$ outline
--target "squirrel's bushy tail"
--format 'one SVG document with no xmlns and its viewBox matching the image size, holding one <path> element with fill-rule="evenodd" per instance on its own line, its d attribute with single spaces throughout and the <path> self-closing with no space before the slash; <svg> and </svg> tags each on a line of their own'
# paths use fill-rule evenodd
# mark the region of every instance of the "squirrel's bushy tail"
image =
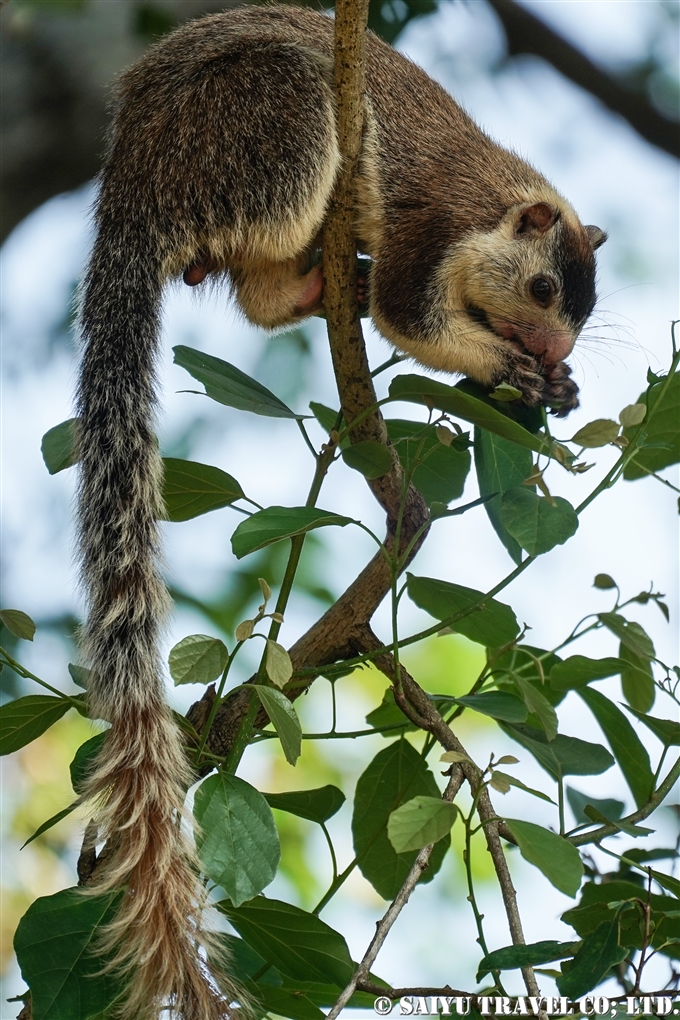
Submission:
<svg viewBox="0 0 680 1020">
<path fill-rule="evenodd" d="M 79 518 L 82 578 L 88 602 L 88 621 L 84 630 L 83 651 L 92 672 L 87 695 L 91 714 L 112 724 L 88 782 L 86 796 L 95 800 L 99 842 L 106 840 L 106 854 L 95 872 L 93 892 L 126 889 L 116 917 L 101 939 L 126 990 L 118 1013 L 127 1020 L 155 1020 L 163 1006 L 182 1020 L 219 1020 L 228 1015 L 228 1001 L 218 991 L 198 946 L 206 944 L 199 931 L 201 905 L 193 847 L 181 829 L 182 805 L 191 776 L 179 735 L 164 697 L 158 640 L 169 602 L 159 570 L 158 518 L 162 516 L 162 464 L 154 431 L 156 358 L 163 273 L 163 246 L 135 216 L 134 199 L 127 198 L 124 215 L 114 216 L 100 198 L 98 217 L 99 232 L 84 286 L 81 317 L 84 352 L 78 393 L 80 462 Z"/>
</svg>

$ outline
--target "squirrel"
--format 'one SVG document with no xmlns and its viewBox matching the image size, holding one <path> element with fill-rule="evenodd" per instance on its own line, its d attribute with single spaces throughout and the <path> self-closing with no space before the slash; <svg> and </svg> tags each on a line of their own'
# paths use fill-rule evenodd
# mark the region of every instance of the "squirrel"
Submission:
<svg viewBox="0 0 680 1020">
<path fill-rule="evenodd" d="M 323 271 L 318 259 L 324 220 L 340 162 L 332 87 L 333 20 L 324 14 L 291 6 L 253 6 L 197 19 L 167 35 L 121 76 L 116 91 L 113 122 L 96 204 L 96 238 L 81 292 L 80 329 L 84 347 L 77 399 L 80 418 L 79 526 L 82 576 L 89 606 L 82 651 L 92 670 L 88 693 L 90 714 L 111 724 L 85 793 L 97 802 L 98 839 L 107 841 L 106 859 L 95 873 L 94 892 L 127 889 L 103 943 L 126 986 L 119 1014 L 127 1020 L 156 1017 L 164 1007 L 185 1020 L 213 1020 L 228 1016 L 234 986 L 210 980 L 206 952 L 199 953 L 201 906 L 195 857 L 179 823 L 192 774 L 165 697 L 159 638 L 170 603 L 159 569 L 162 467 L 154 431 L 162 291 L 174 277 L 194 286 L 209 277 L 226 277 L 247 320 L 271 330 L 297 322 L 323 306 Z M 561 416 L 577 405 L 577 389 L 564 362 L 595 303 L 595 250 L 607 237 L 598 227 L 582 226 L 572 207 L 525 161 L 495 144 L 425 72 L 369 32 L 367 41 L 364 144 L 356 185 L 356 247 L 373 259 L 368 286 L 372 320 L 385 339 L 427 367 L 467 375 L 490 388 L 504 381 L 516 387 L 529 406 L 547 405 Z"/>
</svg>

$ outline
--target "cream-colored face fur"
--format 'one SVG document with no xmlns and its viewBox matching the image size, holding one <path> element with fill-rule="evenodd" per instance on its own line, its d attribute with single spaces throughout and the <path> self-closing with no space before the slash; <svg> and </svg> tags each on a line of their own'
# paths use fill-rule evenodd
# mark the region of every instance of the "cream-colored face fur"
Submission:
<svg viewBox="0 0 680 1020">
<path fill-rule="evenodd" d="M 528 202 L 510 208 L 496 228 L 487 232 L 473 232 L 455 244 L 439 268 L 437 290 L 441 297 L 440 306 L 432 308 L 432 316 L 449 323 L 448 335 L 434 349 L 427 351 L 419 343 L 414 355 L 436 368 L 467 373 L 480 380 L 494 378 L 494 362 L 507 356 L 508 343 L 534 356 L 546 365 L 556 364 L 567 357 L 592 306 L 593 282 L 586 272 L 579 282 L 584 293 L 570 301 L 567 290 L 574 285 L 570 275 L 571 249 L 575 250 L 582 262 L 591 244 L 588 235 L 570 206 L 553 193 L 549 205 L 543 193 L 539 202 Z M 539 301 L 542 289 L 549 296 Z"/>
</svg>

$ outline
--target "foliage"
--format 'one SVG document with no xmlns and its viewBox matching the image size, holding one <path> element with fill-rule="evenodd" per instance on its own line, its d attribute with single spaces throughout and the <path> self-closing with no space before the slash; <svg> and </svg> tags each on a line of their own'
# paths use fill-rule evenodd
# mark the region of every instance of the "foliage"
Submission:
<svg viewBox="0 0 680 1020">
<path fill-rule="evenodd" d="M 659 660 L 647 631 L 625 614 L 631 605 L 654 602 L 668 615 L 660 594 L 650 590 L 624 600 L 610 575 L 597 574 L 595 588 L 612 594 L 609 611 L 587 614 L 554 649 L 529 645 L 510 605 L 497 597 L 535 559 L 574 534 L 584 508 L 619 479 L 649 476 L 661 465 L 678 460 L 679 419 L 668 411 L 678 391 L 680 356 L 675 351 L 669 375 L 649 378 L 647 390 L 621 414 L 621 422 L 592 422 L 566 443 L 552 439 L 546 419 L 531 431 L 519 422 L 512 402 L 489 402 L 471 386 L 455 387 L 421 376 L 397 375 L 382 403 L 405 400 L 427 405 L 429 420 L 389 420 L 389 434 L 404 472 L 403 507 L 409 481 L 419 486 L 436 520 L 482 506 L 517 567 L 489 593 L 410 573 L 398 581 L 415 548 L 388 546 L 372 535 L 391 572 L 393 633 L 384 646 L 330 662 L 322 669 L 336 697 L 344 674 L 374 661 L 392 682 L 381 704 L 368 714 L 366 736 L 382 734 L 389 742 L 367 763 L 354 791 L 351 823 L 355 857 L 341 872 L 326 823 L 349 796 L 335 785 L 266 795 L 234 774 L 249 743 L 277 739 L 290 766 L 299 761 L 303 735 L 318 741 L 342 738 L 334 719 L 326 733 L 304 734 L 293 702 L 321 670 L 298 666 L 278 640 L 302 545 L 312 530 L 328 527 L 369 530 L 362 522 L 316 506 L 316 497 L 297 507 L 259 507 L 222 468 L 174 459 L 166 460 L 166 503 L 171 520 L 185 520 L 230 505 L 247 515 L 233 532 L 232 547 L 239 559 L 284 543 L 290 551 L 275 610 L 269 611 L 274 575 L 258 581 L 262 602 L 255 617 L 219 629 L 223 635 L 189 634 L 170 651 L 169 670 L 175 683 L 217 684 L 199 735 L 186 723 L 188 750 L 204 775 L 193 798 L 199 859 L 217 906 L 240 936 L 227 936 L 238 977 L 263 1009 L 299 1020 L 316 1020 L 350 979 L 354 968 L 343 936 L 317 916 L 357 867 L 382 898 L 397 898 L 423 849 L 432 856 L 419 881 L 434 882 L 451 842 L 452 825 L 463 834 L 468 893 L 482 946 L 478 977 L 503 994 L 503 971 L 560 961 L 556 979 L 561 994 L 577 999 L 616 972 L 628 993 L 641 993 L 645 963 L 655 954 L 680 959 L 679 882 L 649 865 L 655 854 L 633 847 L 616 855 L 607 841 L 614 835 L 636 840 L 653 831 L 639 823 L 664 801 L 680 771 L 680 760 L 663 770 L 668 751 L 680 743 L 678 720 L 648 713 L 658 697 L 676 704 L 680 672 Z M 116 904 L 70 890 L 36 900 L 19 924 L 14 946 L 32 997 L 33 1016 L 87 1020 L 108 1014 L 120 990 L 94 953 L 99 928 Z M 558 890 L 579 901 L 562 916 L 575 932 L 572 940 L 488 950 L 471 867 L 474 833 L 493 827 Z M 280 840 L 272 809 L 319 824 L 328 843 L 334 870 L 331 885 L 313 912 L 265 896 L 281 860 Z M 487 649 L 485 666 L 467 692 L 458 696 L 432 688 L 416 713 L 409 676 L 398 669 L 401 648 L 447 630 L 457 632 Z M 288 419 L 312 448 L 303 419 L 261 384 L 217 358 L 179 347 L 176 357 L 218 402 L 252 413 Z M 52 692 L 21 697 L 0 707 L 3 755 L 38 738 L 71 708 L 86 715 L 86 701 L 50 687 L 3 649 L 3 663 Z M 534 757 L 557 787 L 557 801 L 498 768 L 518 762 L 507 754 L 479 769 L 455 737 L 456 722 L 466 711 L 479 713 Z M 314 458 L 317 481 L 339 462 L 373 480 L 392 468 L 381 443 L 351 445 L 353 428 L 337 412 L 315 403 L 314 414 L 329 428 L 328 440 Z M 544 470 L 582 472 L 581 452 L 605 443 L 618 448 L 618 460 L 577 508 L 548 491 Z M 450 783 L 461 768 L 473 792 L 470 806 L 443 796 L 427 759 L 445 739 L 421 715 L 432 711 L 455 744 L 443 742 Z M 598 799 L 566 785 L 566 776 L 597 776 L 616 764 L 637 808 L 624 817 L 624 800 Z M 238 737 L 228 754 L 217 754 L 209 732 L 217 713 L 239 691 L 247 697 Z M 600 726 L 606 745 L 560 732 L 560 704 L 573 691 Z M 483 808 L 490 794 L 504 795 L 514 787 L 543 802 L 543 824 Z M 51 473 L 73 464 L 76 420 L 50 429 L 42 448 Z M 262 640 L 262 664 L 253 680 L 225 694 L 231 666 L 246 642 Z M 403 636 L 397 610 L 404 596 L 437 621 L 414 635 Z M 77 794 L 105 733 L 84 742 L 71 765 L 71 782 Z M 574 650 L 580 638 L 596 630 L 610 634 L 613 655 L 594 660 Z M 619 860 L 620 879 L 598 874 L 583 853 L 594 843 Z M 10 609 L 0 615 L 8 630 L 19 640 L 33 640 L 35 625 L 23 612 Z M 470 445 L 482 500 L 459 506 L 466 474 L 471 470 Z M 639 720 L 663 746 L 653 762 L 634 725 Z M 625 712 L 612 699 L 609 678 L 619 675 Z M 72 803 L 42 824 L 32 840 L 74 809 Z M 73 679 L 87 687 L 87 670 L 71 665 Z M 565 798 L 578 821 L 570 831 L 565 823 Z"/>
</svg>

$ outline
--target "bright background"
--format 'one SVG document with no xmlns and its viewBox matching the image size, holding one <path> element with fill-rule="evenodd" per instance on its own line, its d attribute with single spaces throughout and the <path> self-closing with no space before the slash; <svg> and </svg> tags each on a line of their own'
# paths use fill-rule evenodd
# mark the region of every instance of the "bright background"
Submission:
<svg viewBox="0 0 680 1020">
<path fill-rule="evenodd" d="M 647 366 L 661 372 L 670 362 L 670 321 L 678 315 L 678 163 L 640 139 L 626 124 L 537 59 L 502 65 L 502 33 L 487 5 L 443 3 L 435 16 L 409 26 L 398 45 L 450 90 L 487 131 L 536 165 L 574 205 L 583 221 L 606 228 L 610 239 L 598 254 L 600 300 L 571 359 L 583 406 L 553 430 L 565 439 L 593 417 L 614 417 L 644 389 Z M 43 625 L 32 645 L 21 644 L 20 657 L 29 669 L 67 691 L 69 651 L 49 622 L 82 611 L 72 559 L 73 471 L 49 477 L 40 456 L 41 436 L 70 415 L 77 359 L 67 311 L 91 241 L 88 213 L 93 193 L 89 188 L 51 200 L 17 227 L 2 249 L 3 419 L 3 606 L 22 609 Z M 258 503 L 302 504 L 313 466 L 294 425 L 246 415 L 180 390 L 195 388 L 186 373 L 171 364 L 171 346 L 186 343 L 231 361 L 302 412 L 310 399 L 338 405 L 322 323 L 313 320 L 301 334 L 271 338 L 241 322 L 225 296 L 199 300 L 184 287 L 166 295 L 161 437 L 165 452 L 217 465 L 234 475 Z M 653 605 L 633 607 L 627 614 L 649 630 L 662 660 L 677 662 L 678 612 L 677 504 L 672 492 L 651 480 L 618 486 L 586 511 L 576 538 L 543 557 L 501 596 L 531 628 L 530 642 L 548 649 L 563 639 L 582 615 L 611 608 L 610 594 L 591 588 L 595 572 L 614 575 L 626 599 L 653 584 L 671 607 L 670 626 Z M 71 716 L 3 764 L 3 958 L 6 971 L 1 998 L 18 994 L 24 986 L 11 956 L 11 931 L 31 900 L 72 884 L 81 824 L 70 819 L 20 853 L 19 846 L 48 815 L 67 805 L 71 796 L 66 767 L 90 728 Z M 450 984 L 471 990 L 479 954 L 459 861 L 449 854 L 438 880 L 418 889 L 383 950 L 375 970 L 396 985 Z M 678 36 L 657 2 L 560 0 L 527 5 L 602 64 L 615 68 L 637 60 L 654 46 L 675 64 Z M 415 563 L 414 571 L 487 590 L 513 568 L 481 509 L 440 524 Z M 226 509 L 165 530 L 170 581 L 200 597 L 217 595 L 235 565 L 228 540 L 240 517 Z M 336 782 L 351 794 L 353 781 L 384 743 L 376 739 L 372 749 L 359 742 L 305 743 L 303 759 L 294 773 L 268 743 L 247 752 L 241 774 L 264 790 L 296 789 Z M 277 814 L 288 841 L 283 871 L 267 892 L 310 908 L 321 896 L 330 874 L 322 836 L 308 823 Z M 450 636 L 411 650 L 405 661 L 428 690 L 464 691 L 482 663 L 478 647 Z M 558 917 L 572 902 L 511 853 L 527 941 L 571 936 Z M 322 916 L 345 933 L 355 958 L 361 957 L 385 905 L 357 871 Z M 338 595 L 374 550 L 361 533 L 329 529 L 311 544 L 325 586 Z M 480 717 L 466 718 L 459 734 L 478 764 L 487 764 L 489 752 L 517 754 L 516 776 L 552 795 L 554 785 L 527 754 Z M 380 534 L 383 517 L 360 476 L 339 464 L 325 483 L 320 505 L 361 518 Z M 338 685 L 345 727 L 356 729 L 381 698 L 386 682 L 376 674 L 359 673 Z M 476 867 L 488 943 L 493 949 L 510 942 L 498 892 L 483 848 Z M 612 463 L 613 449 L 593 451 L 594 470 L 576 479 L 554 466 L 547 477 L 553 491 L 578 504 Z M 598 727 L 572 694 L 560 709 L 561 731 L 602 743 Z M 304 595 L 293 599 L 280 640 L 289 646 L 320 613 L 320 603 Z M 305 725 L 318 731 L 328 725 L 328 684 L 320 680 L 299 708 Z M 625 786 L 616 767 L 600 777 L 578 777 L 573 786 L 596 797 L 621 796 Z M 549 825 L 555 822 L 541 802 L 513 791 L 496 807 Z M 212 631 L 202 615 L 179 610 L 166 637 L 167 649 L 188 633 Z M 672 810 L 658 811 L 645 846 L 675 844 Z M 351 858 L 348 804 L 332 822 L 342 868 Z M 598 656 L 617 654 L 614 638 L 600 633 L 573 650 Z M 367 327 L 368 356 L 375 366 L 390 356 L 387 344 Z M 431 619 L 404 603 L 402 634 L 430 625 Z M 183 711 L 203 693 L 196 687 L 173 691 L 172 704 Z M 654 714 L 672 718 L 673 703 L 659 697 Z M 388 635 L 385 606 L 374 621 L 379 634 Z M 15 1017 L 21 1004 L 2 1004 L 2 1020 Z M 411 406 L 389 410 L 389 416 L 417 417 Z M 315 444 L 324 440 L 320 428 L 309 424 Z M 476 498 L 472 476 L 462 500 Z M 642 736 L 654 756 L 657 747 L 647 730 Z M 246 655 L 233 682 L 246 679 Z M 654 975 L 664 982 L 667 965 L 660 963 Z M 518 971 L 507 983 L 521 993 Z M 618 696 L 615 679 L 602 688 Z M 676 468 L 664 474 L 678 485 Z"/>
</svg>

